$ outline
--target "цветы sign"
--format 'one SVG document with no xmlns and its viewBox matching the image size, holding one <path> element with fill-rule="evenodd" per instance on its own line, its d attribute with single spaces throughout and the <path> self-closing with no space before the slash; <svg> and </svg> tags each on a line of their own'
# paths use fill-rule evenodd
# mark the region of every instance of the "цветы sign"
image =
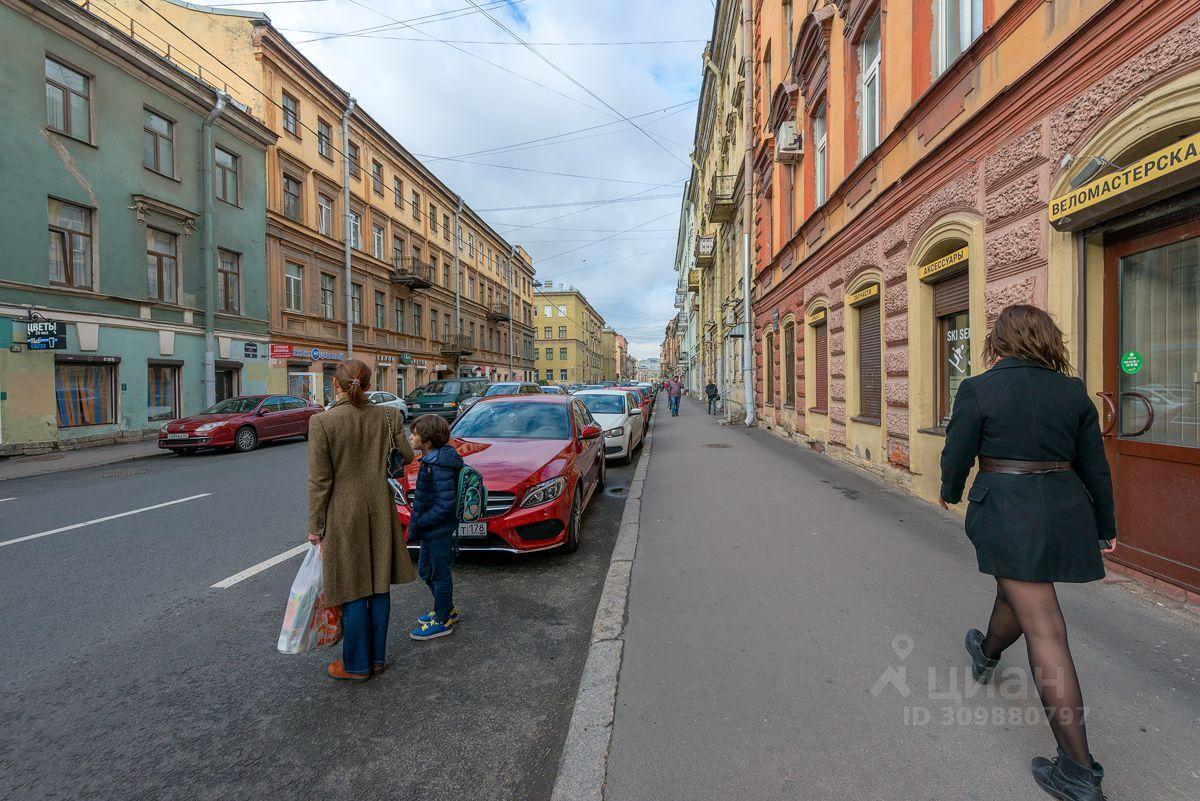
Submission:
<svg viewBox="0 0 1200 801">
<path fill-rule="evenodd" d="M 1138 160 L 1120 171 L 1094 180 L 1051 201 L 1048 216 L 1051 223 L 1061 220 L 1073 213 L 1155 180 L 1189 165 L 1200 164 L 1200 134 L 1196 134 Z"/>
</svg>

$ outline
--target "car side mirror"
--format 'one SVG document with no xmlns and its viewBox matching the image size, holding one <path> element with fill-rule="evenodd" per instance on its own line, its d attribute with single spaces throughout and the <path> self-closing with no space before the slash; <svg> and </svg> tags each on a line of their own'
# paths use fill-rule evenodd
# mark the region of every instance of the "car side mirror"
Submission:
<svg viewBox="0 0 1200 801">
<path fill-rule="evenodd" d="M 584 440 L 591 440 L 598 439 L 602 433 L 602 429 L 597 424 L 590 424 L 583 427 L 580 438 Z"/>
<path fill-rule="evenodd" d="M 642 416 L 643 410 L 639 407 L 635 407 L 630 411 L 630 415 Z"/>
</svg>

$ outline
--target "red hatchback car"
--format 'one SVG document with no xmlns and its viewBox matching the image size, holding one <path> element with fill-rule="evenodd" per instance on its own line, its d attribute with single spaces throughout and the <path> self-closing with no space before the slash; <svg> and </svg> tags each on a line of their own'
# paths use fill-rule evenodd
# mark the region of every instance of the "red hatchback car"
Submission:
<svg viewBox="0 0 1200 801">
<path fill-rule="evenodd" d="M 321 407 L 298 397 L 283 395 L 257 395 L 229 398 L 193 416 L 169 421 L 160 430 L 157 446 L 178 453 L 189 453 L 208 448 L 232 448 L 240 452 L 252 451 L 260 442 L 291 437 L 307 437 L 310 417 L 321 411 Z"/>
<path fill-rule="evenodd" d="M 525 553 L 556 548 L 572 551 L 578 549 L 582 514 L 590 500 L 606 481 L 603 433 L 581 401 L 572 397 L 540 394 L 482 398 L 453 425 L 451 443 L 468 464 L 482 475 L 488 494 L 484 525 L 462 524 L 459 536 L 461 550 Z M 404 485 L 405 494 L 415 485 L 418 464 L 408 465 Z M 409 509 L 405 497 L 396 498 L 401 522 L 408 527 Z"/>
</svg>

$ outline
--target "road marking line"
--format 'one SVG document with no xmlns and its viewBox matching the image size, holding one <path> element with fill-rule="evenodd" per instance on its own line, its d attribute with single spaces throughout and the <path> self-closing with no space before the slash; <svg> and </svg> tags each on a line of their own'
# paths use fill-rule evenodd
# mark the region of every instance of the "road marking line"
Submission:
<svg viewBox="0 0 1200 801">
<path fill-rule="evenodd" d="M 92 520 L 66 526 L 17 538 L 0 542 L 0 547 L 11 545 L 68 531 L 141 513 L 178 504 L 197 499 L 210 496 L 212 493 L 203 493 L 186 497 Z"/>
<path fill-rule="evenodd" d="M 214 584 L 210 588 L 226 589 L 242 581 L 308 550 L 311 546 L 306 542 L 257 564 Z"/>
<path fill-rule="evenodd" d="M 18 499 L 15 497 L 9 497 L 7 498 L 0 498 L 0 503 Z"/>
</svg>

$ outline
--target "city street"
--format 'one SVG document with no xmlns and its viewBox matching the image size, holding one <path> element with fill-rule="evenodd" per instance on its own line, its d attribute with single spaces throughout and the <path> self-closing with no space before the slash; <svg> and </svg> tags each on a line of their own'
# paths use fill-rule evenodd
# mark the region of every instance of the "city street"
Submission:
<svg viewBox="0 0 1200 801">
<path fill-rule="evenodd" d="M 465 620 L 453 637 L 416 644 L 405 635 L 413 619 L 431 606 L 427 589 L 419 582 L 394 589 L 387 673 L 361 686 L 331 682 L 324 670 L 341 648 L 284 656 L 275 647 L 289 588 L 301 558 L 289 558 L 222 590 L 210 586 L 303 543 L 306 512 L 306 442 L 292 441 L 248 453 L 155 458 L 0 483 L 0 598 L 6 610 L 6 668 L 0 683 L 0 799 L 326 798 L 533 799 L 548 797 L 586 651 L 586 643 L 623 505 L 621 493 L 597 494 L 585 515 L 581 548 L 576 554 L 514 558 L 467 556 L 456 567 L 456 600 Z M 609 488 L 627 485 L 634 466 L 609 468 Z"/>
</svg>

